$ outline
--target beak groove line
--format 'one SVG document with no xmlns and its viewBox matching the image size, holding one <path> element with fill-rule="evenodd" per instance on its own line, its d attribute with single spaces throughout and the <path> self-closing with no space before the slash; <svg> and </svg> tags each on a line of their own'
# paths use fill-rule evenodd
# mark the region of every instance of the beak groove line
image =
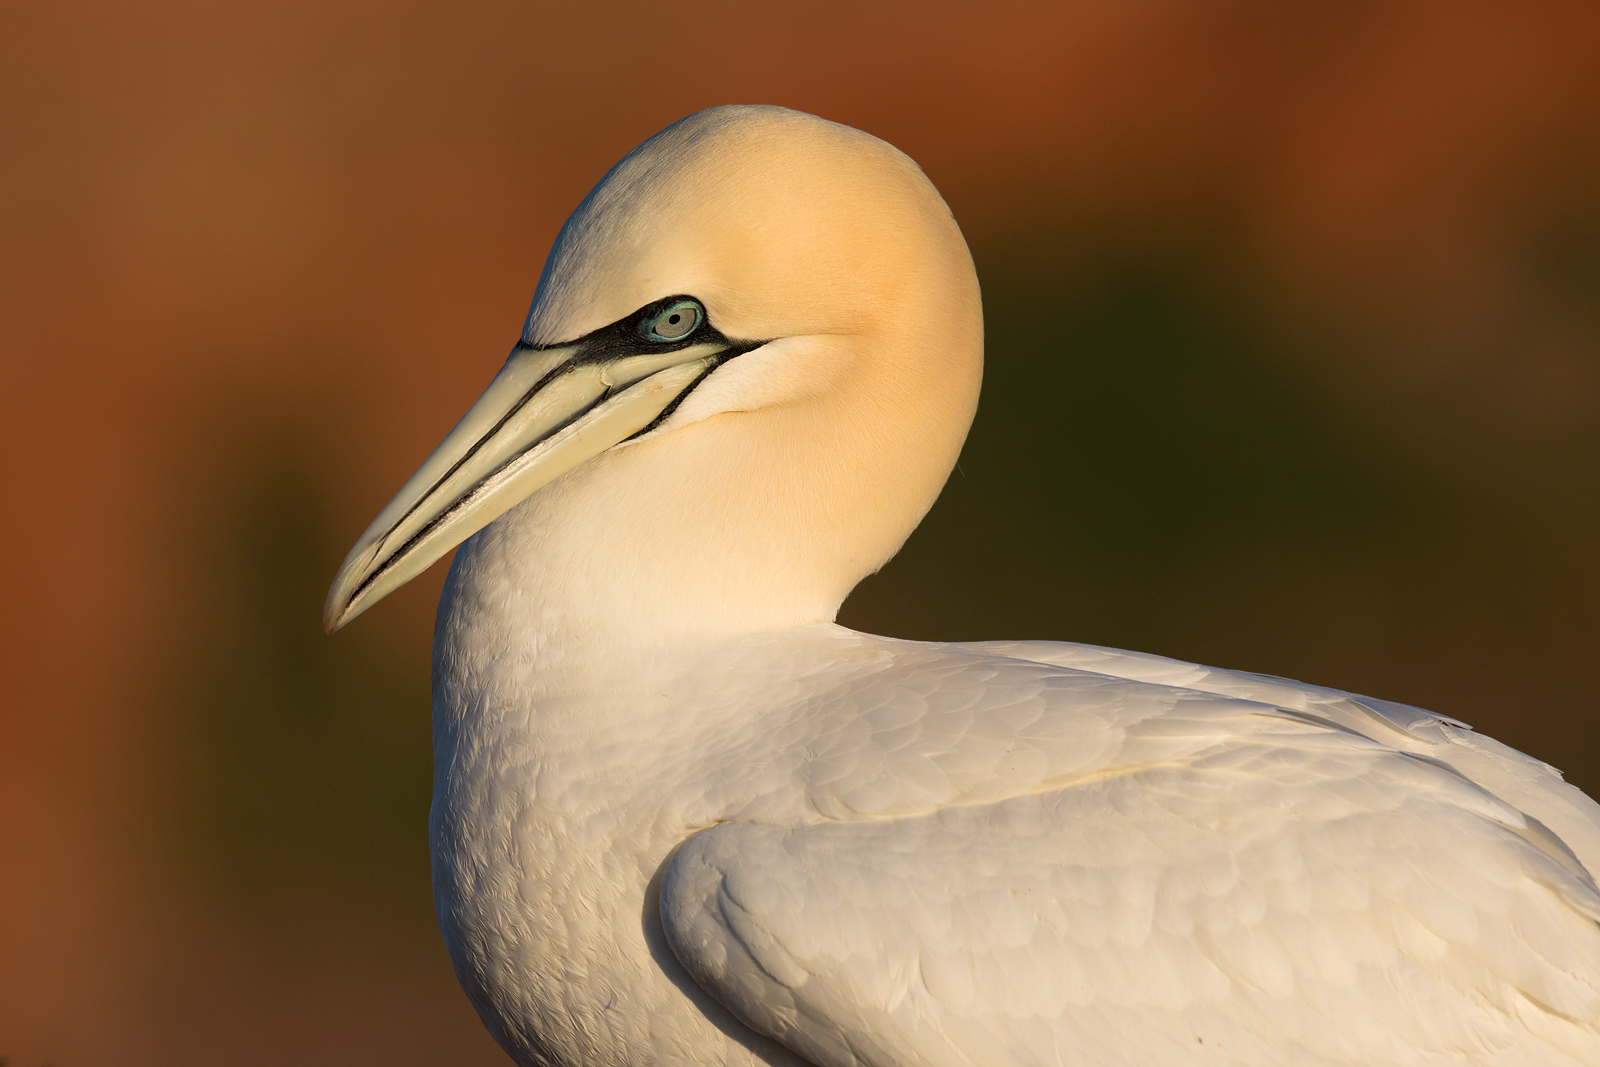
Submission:
<svg viewBox="0 0 1600 1067">
<path fill-rule="evenodd" d="M 325 632 L 332 633 L 539 488 L 604 450 L 653 430 L 720 364 L 756 345 L 692 344 L 672 351 L 587 359 L 578 344 L 549 349 L 517 348 L 480 398 L 350 551 L 329 591 L 323 618 Z"/>
</svg>

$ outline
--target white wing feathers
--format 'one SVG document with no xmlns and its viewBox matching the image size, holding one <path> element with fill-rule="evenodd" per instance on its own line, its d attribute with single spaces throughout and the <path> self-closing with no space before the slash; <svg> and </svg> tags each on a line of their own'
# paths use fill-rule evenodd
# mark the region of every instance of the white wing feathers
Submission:
<svg viewBox="0 0 1600 1067">
<path fill-rule="evenodd" d="M 1032 641 L 976 643 L 960 647 L 982 652 L 1252 700 L 1311 713 L 1401 750 L 1443 761 L 1486 789 L 1553 830 L 1590 871 L 1600 870 L 1600 808 L 1580 790 L 1565 782 L 1557 769 L 1475 731 L 1464 722 L 1415 707 L 1269 676 L 1215 668 L 1147 654 L 1082 644 Z"/>
<path fill-rule="evenodd" d="M 908 650 L 818 697 L 797 719 L 822 724 L 802 773 L 817 818 L 805 826 L 731 821 L 692 835 L 666 867 L 659 906 L 670 945 L 693 977 L 748 1023 L 821 1065 L 1098 1064 L 1592 1065 L 1600 1058 L 1600 892 L 1558 838 L 1439 755 L 1396 748 L 1384 730 L 1414 738 L 1438 719 L 1366 705 L 1326 714 L 1348 696 L 1240 674 L 1210 682 L 1298 691 L 1287 710 L 1241 698 L 1044 664 L 1041 652 L 1079 647 L 1027 645 Z"/>
</svg>

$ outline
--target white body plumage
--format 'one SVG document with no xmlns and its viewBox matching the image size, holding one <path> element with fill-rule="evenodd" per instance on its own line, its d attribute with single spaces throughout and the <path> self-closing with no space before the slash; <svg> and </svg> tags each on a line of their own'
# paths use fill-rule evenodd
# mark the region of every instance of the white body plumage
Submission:
<svg viewBox="0 0 1600 1067">
<path fill-rule="evenodd" d="M 523 342 L 486 396 L 357 545 L 329 596 L 335 628 L 463 538 L 441 605 L 435 649 L 435 798 L 430 830 L 439 918 L 460 978 L 496 1037 L 521 1064 L 786 1063 L 901 1065 L 1584 1065 L 1600 1060 L 1600 809 L 1546 766 L 1428 712 L 1309 686 L 1089 646 L 1044 643 L 922 644 L 852 633 L 830 622 L 848 588 L 890 556 L 933 500 L 970 421 L 981 348 L 976 287 L 958 232 L 915 165 L 865 135 L 780 109 L 716 109 L 669 128 L 621 163 L 573 216 L 548 263 Z"/>
</svg>

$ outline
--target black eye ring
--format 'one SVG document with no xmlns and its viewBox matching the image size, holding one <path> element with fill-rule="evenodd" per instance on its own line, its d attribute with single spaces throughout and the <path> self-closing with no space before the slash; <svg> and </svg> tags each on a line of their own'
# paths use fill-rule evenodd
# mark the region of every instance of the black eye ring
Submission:
<svg viewBox="0 0 1600 1067">
<path fill-rule="evenodd" d="M 694 332 L 705 320 L 704 308 L 696 301 L 689 298 L 676 301 L 655 315 L 643 320 L 639 328 L 641 335 L 648 340 L 660 343 L 669 343 L 682 340 Z"/>
</svg>

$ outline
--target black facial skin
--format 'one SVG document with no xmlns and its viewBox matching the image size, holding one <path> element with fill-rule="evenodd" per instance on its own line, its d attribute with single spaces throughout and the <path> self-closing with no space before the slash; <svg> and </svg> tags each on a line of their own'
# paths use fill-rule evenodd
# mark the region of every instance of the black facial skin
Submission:
<svg viewBox="0 0 1600 1067">
<path fill-rule="evenodd" d="M 548 382 L 576 365 L 604 363 L 628 356 L 678 351 L 697 345 L 721 346 L 721 350 L 710 356 L 706 370 L 674 399 L 651 423 L 630 437 L 628 441 L 654 430 L 676 410 L 677 406 L 721 364 L 762 346 L 766 341 L 737 341 L 728 339 L 711 324 L 702 302 L 691 296 L 680 294 L 654 301 L 629 315 L 574 341 L 548 345 L 530 345 L 519 341 L 511 353 L 569 347 L 576 350 L 572 358 L 553 369 L 523 395 L 521 399 L 419 499 L 419 504 L 466 462 L 539 392 Z M 698 311 L 698 322 L 681 337 L 660 341 L 650 336 L 645 327 L 669 308 L 690 301 Z M 472 496 L 471 492 L 432 521 L 390 556 L 388 561 L 350 593 L 352 601 L 458 507 L 465 506 Z M 609 390 L 553 430 L 553 434 L 609 399 L 613 391 Z"/>
<path fill-rule="evenodd" d="M 711 323 L 702 303 L 688 294 L 676 294 L 650 303 L 631 314 L 575 340 L 546 345 L 530 345 L 520 341 L 513 351 L 540 350 L 563 347 L 578 347 L 573 363 L 599 362 L 632 355 L 675 351 L 697 344 L 714 344 L 728 347 L 727 359 L 745 353 L 767 342 L 761 341 L 750 342 L 730 340 Z M 699 309 L 700 322 L 681 337 L 669 340 L 657 340 L 647 336 L 644 326 L 673 306 L 690 301 Z"/>
<path fill-rule="evenodd" d="M 688 294 L 676 294 L 650 303 L 631 314 L 575 340 L 548 345 L 530 345 L 519 341 L 512 352 L 568 347 L 577 349 L 570 363 L 556 368 L 529 391 L 529 398 L 545 385 L 549 378 L 561 373 L 567 366 L 606 362 L 628 356 L 677 351 L 697 345 L 720 345 L 723 350 L 712 356 L 705 372 L 666 407 L 656 419 L 628 439 L 649 433 L 665 421 L 689 394 L 723 363 L 760 347 L 767 342 L 732 340 L 723 335 L 711 322 L 702 302 Z M 646 326 L 673 306 L 691 301 L 699 313 L 699 323 L 681 337 L 668 340 L 658 340 L 649 336 Z M 610 397 L 609 392 L 595 400 L 596 406 Z M 508 420 L 522 406 L 519 402 L 507 415 Z M 574 420 L 590 409 L 572 415 Z"/>
</svg>

